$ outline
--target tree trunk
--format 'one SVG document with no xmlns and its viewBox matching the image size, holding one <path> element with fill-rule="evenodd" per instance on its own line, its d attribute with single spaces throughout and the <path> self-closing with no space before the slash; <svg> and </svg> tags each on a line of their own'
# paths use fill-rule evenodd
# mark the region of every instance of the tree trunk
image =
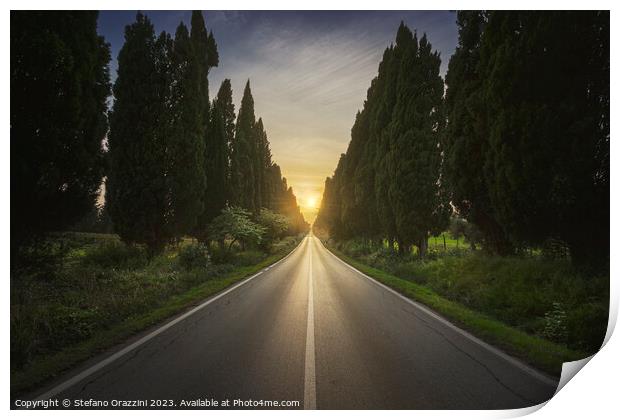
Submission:
<svg viewBox="0 0 620 420">
<path fill-rule="evenodd" d="M 424 238 L 420 240 L 419 240 L 417 244 L 419 256 L 420 258 L 424 258 L 427 254 L 428 242 L 428 238 Z"/>
</svg>

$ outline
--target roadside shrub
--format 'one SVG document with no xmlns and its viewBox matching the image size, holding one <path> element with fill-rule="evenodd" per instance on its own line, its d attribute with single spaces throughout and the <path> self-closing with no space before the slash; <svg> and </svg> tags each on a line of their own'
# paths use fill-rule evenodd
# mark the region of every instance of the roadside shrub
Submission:
<svg viewBox="0 0 620 420">
<path fill-rule="evenodd" d="M 568 338 L 567 341 L 571 343 L 577 343 L 578 346 L 592 352 L 598 351 L 602 344 L 606 334 L 609 314 L 609 306 L 608 301 L 591 301 L 575 307 L 574 309 L 568 311 L 567 320 L 566 318 Z"/>
<path fill-rule="evenodd" d="M 121 242 L 108 242 L 95 245 L 87 249 L 81 263 L 86 265 L 97 266 L 103 268 L 126 269 L 135 269 L 145 267 L 148 263 L 148 256 L 146 250 L 142 247 L 127 245 Z"/>
<path fill-rule="evenodd" d="M 342 243 L 339 248 L 342 252 L 355 258 L 359 258 L 372 252 L 372 247 L 370 243 L 366 241 L 353 239 Z"/>
<path fill-rule="evenodd" d="M 542 335 L 551 340 L 561 343 L 565 343 L 568 337 L 568 332 L 566 323 L 567 317 L 566 311 L 563 308 L 562 304 L 557 302 L 553 302 L 553 309 L 549 311 L 545 314 L 545 326 Z"/>
<path fill-rule="evenodd" d="M 214 247 L 210 250 L 211 260 L 214 265 L 227 264 L 231 264 L 234 262 L 235 254 L 232 250 L 225 246 L 221 247 L 217 246 L 219 247 Z"/>
<path fill-rule="evenodd" d="M 374 266 L 378 268 L 383 268 L 389 266 L 397 260 L 397 253 L 393 250 L 387 247 L 382 246 L 367 255 L 362 257 L 367 264 Z"/>
<path fill-rule="evenodd" d="M 295 247 L 297 243 L 297 238 L 290 236 L 276 242 L 272 245 L 270 250 L 272 254 L 278 254 L 282 253 L 289 252 Z"/>
<path fill-rule="evenodd" d="M 241 267 L 244 266 L 251 266 L 256 264 L 263 260 L 267 256 L 263 252 L 256 250 L 249 250 L 237 253 L 234 258 L 234 264 Z"/>
<path fill-rule="evenodd" d="M 18 280 L 28 278 L 35 281 L 49 282 L 54 280 L 57 274 L 62 268 L 65 256 L 71 249 L 70 244 L 64 240 L 54 240 L 51 238 L 42 238 L 38 241 L 24 246 L 16 250 L 11 250 L 11 278 Z"/>
<path fill-rule="evenodd" d="M 182 247 L 179 252 L 177 257 L 177 261 L 180 267 L 186 270 L 201 269 L 207 268 L 211 264 L 208 247 L 200 242 L 195 244 L 192 244 Z"/>
<path fill-rule="evenodd" d="M 59 349 L 66 345 L 79 340 L 89 338 L 100 322 L 101 318 L 96 307 L 84 308 L 74 307 L 70 307 L 59 304 L 48 307 L 50 317 L 43 320 L 43 324 L 48 332 L 49 336 L 54 337 L 53 343 L 50 343 L 50 348 L 55 349 Z"/>
<path fill-rule="evenodd" d="M 38 343 L 37 333 L 39 324 L 36 310 L 31 307 L 26 307 L 22 305 L 11 305 L 10 328 L 11 335 L 10 350 L 10 358 L 11 368 L 15 367 L 20 368 L 28 362 L 36 351 Z"/>
<path fill-rule="evenodd" d="M 262 207 L 256 221 L 264 228 L 264 232 L 261 243 L 264 249 L 269 250 L 270 246 L 284 235 L 286 231 L 290 229 L 290 223 L 287 217 Z"/>
</svg>

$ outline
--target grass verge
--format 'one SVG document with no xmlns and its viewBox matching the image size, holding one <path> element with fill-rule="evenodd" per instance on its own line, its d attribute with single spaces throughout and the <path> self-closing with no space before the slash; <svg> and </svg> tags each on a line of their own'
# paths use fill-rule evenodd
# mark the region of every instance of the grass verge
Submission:
<svg viewBox="0 0 620 420">
<path fill-rule="evenodd" d="M 445 317 L 458 326 L 470 332 L 476 336 L 535 367 L 552 375 L 559 376 L 561 372 L 562 363 L 587 357 L 586 353 L 570 349 L 563 345 L 555 343 L 545 339 L 528 334 L 443 297 L 427 287 L 400 278 L 362 263 L 332 247 L 325 244 L 332 253 L 355 268 L 407 297 L 423 304 Z"/>
<path fill-rule="evenodd" d="M 103 331 L 84 341 L 68 347 L 59 352 L 49 355 L 43 355 L 34 359 L 25 369 L 11 373 L 11 395 L 15 396 L 32 390 L 46 381 L 53 379 L 78 363 L 83 361 L 164 320 L 222 291 L 237 282 L 284 258 L 291 251 L 287 250 L 270 256 L 255 265 L 240 267 L 224 275 L 209 280 L 180 294 L 170 297 L 166 303 L 149 312 L 131 317 L 120 323 L 108 329 Z"/>
</svg>

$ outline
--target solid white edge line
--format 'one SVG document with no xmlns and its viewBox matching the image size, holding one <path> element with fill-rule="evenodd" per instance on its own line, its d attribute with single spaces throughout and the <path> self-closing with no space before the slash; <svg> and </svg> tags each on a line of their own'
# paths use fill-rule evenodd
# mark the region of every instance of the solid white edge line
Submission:
<svg viewBox="0 0 620 420">
<path fill-rule="evenodd" d="M 483 348 L 513 365 L 534 378 L 548 385 L 557 387 L 558 381 L 518 360 L 493 346 L 483 341 L 462 329 L 456 326 L 446 319 L 437 314 L 423 305 L 410 299 L 385 285 L 377 280 L 365 274 L 341 259 L 334 254 L 319 240 L 320 245 L 335 258 L 347 267 L 367 279 L 425 313 L 458 333 L 462 335 Z"/>
<path fill-rule="evenodd" d="M 186 312 L 154 331 L 92 366 L 70 378 L 35 398 L 35 400 L 46 400 L 62 392 L 115 361 L 126 354 L 134 350 L 188 317 L 203 309 L 210 304 L 240 287 L 262 274 L 268 269 L 277 265 L 289 258 L 307 239 L 306 236 L 290 253 L 266 268 L 222 291 L 218 294 L 210 298 L 201 304 Z"/>
<path fill-rule="evenodd" d="M 312 259 L 312 241 L 309 239 L 309 262 L 308 291 L 307 331 L 306 340 L 305 368 L 304 383 L 304 409 L 309 410 L 316 410 L 316 388 L 315 365 L 315 334 L 314 325 L 313 290 Z"/>
</svg>

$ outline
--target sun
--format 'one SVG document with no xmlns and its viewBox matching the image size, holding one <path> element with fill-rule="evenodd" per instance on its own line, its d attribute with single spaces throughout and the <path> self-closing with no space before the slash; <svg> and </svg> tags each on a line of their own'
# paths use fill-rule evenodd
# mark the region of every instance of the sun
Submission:
<svg viewBox="0 0 620 420">
<path fill-rule="evenodd" d="M 307 208 L 316 208 L 318 201 L 316 196 L 310 196 L 305 199 L 305 203 Z"/>
</svg>

